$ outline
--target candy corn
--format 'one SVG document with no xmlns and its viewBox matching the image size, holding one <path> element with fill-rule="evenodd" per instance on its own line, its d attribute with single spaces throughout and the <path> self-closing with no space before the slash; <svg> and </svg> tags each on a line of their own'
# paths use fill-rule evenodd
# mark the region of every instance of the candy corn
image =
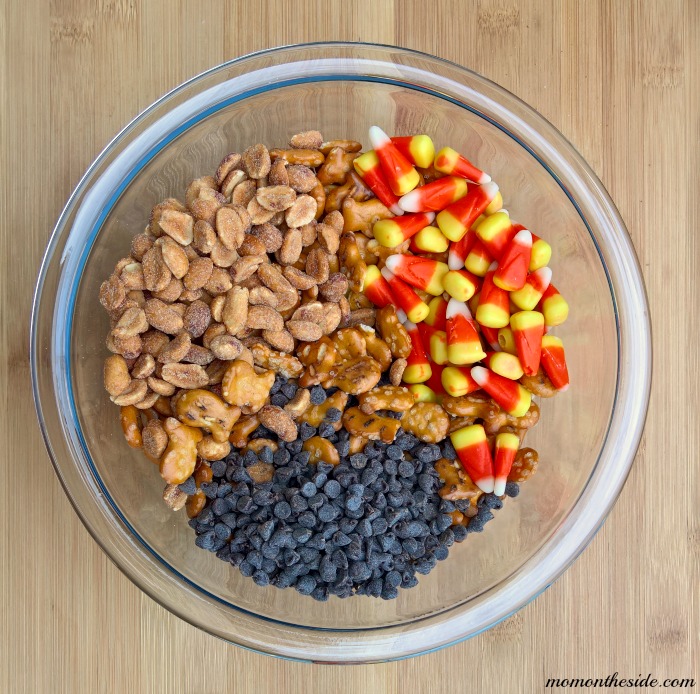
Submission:
<svg viewBox="0 0 700 694">
<path fill-rule="evenodd" d="M 435 214 L 431 212 L 412 215 L 406 215 L 397 218 L 378 220 L 373 227 L 373 233 L 375 238 L 381 245 L 391 248 L 395 247 L 416 234 L 422 229 L 431 224 L 435 218 Z"/>
<path fill-rule="evenodd" d="M 502 210 L 503 200 L 500 191 L 498 191 L 492 200 L 484 210 L 484 215 L 488 216 Z"/>
<path fill-rule="evenodd" d="M 551 282 L 545 291 L 539 304 L 539 310 L 543 313 L 546 325 L 553 327 L 563 324 L 568 316 L 569 309 L 568 304 Z"/>
<path fill-rule="evenodd" d="M 517 354 L 513 333 L 509 326 L 508 327 L 504 327 L 498 330 L 498 342 L 502 351 L 515 355 Z"/>
<path fill-rule="evenodd" d="M 498 187 L 493 181 L 483 185 L 470 187 L 465 197 L 450 205 L 437 214 L 437 223 L 444 235 L 452 241 L 460 240 L 478 217 L 493 200 L 498 192 Z"/>
<path fill-rule="evenodd" d="M 546 335 L 542 338 L 541 349 L 542 347 L 541 360 L 541 364 L 543 369 L 556 389 L 561 392 L 565 391 L 569 386 L 569 377 L 562 340 L 557 337 L 550 335 Z"/>
<path fill-rule="evenodd" d="M 446 327 L 447 339 L 447 354 L 449 362 L 455 365 L 473 364 L 484 358 L 485 354 L 482 347 L 477 328 L 466 304 L 451 298 L 446 311 L 447 323 Z"/>
<path fill-rule="evenodd" d="M 459 397 L 478 390 L 480 387 L 472 377 L 468 367 L 448 366 L 442 370 L 441 381 L 444 389 L 450 396 Z"/>
<path fill-rule="evenodd" d="M 498 375 L 482 366 L 476 366 L 471 369 L 471 375 L 481 388 L 487 392 L 499 406 L 513 416 L 522 417 L 529 409 L 531 402 L 531 394 L 517 382 Z"/>
<path fill-rule="evenodd" d="M 490 256 L 496 260 L 500 259 L 506 248 L 517 232 L 513 228 L 509 215 L 502 210 L 488 216 L 476 227 L 475 232 L 486 248 Z"/>
<path fill-rule="evenodd" d="M 520 311 L 510 316 L 510 326 L 512 331 L 518 358 L 526 375 L 533 375 L 538 372 L 541 353 L 541 344 L 544 333 L 544 317 L 541 313 L 534 311 Z"/>
<path fill-rule="evenodd" d="M 505 492 L 505 488 L 508 475 L 511 470 L 515 457 L 520 445 L 520 438 L 515 434 L 507 432 L 503 432 L 496 436 L 495 444 L 493 470 L 494 474 L 494 488 L 493 493 L 497 496 L 502 496 Z"/>
<path fill-rule="evenodd" d="M 528 272 L 532 245 L 532 234 L 527 230 L 518 231 L 505 249 L 499 261 L 498 268 L 494 274 L 493 280 L 495 285 L 506 291 L 511 292 L 521 289 L 525 284 Z"/>
<path fill-rule="evenodd" d="M 516 291 L 510 292 L 510 299 L 516 307 L 522 310 L 534 310 L 541 299 L 544 292 L 551 282 L 552 272 L 549 267 L 542 267 L 528 275 L 522 288 Z"/>
<path fill-rule="evenodd" d="M 438 398 L 436 394 L 428 385 L 422 383 L 420 384 L 412 384 L 407 386 L 408 390 L 413 394 L 416 402 L 437 402 Z"/>
<path fill-rule="evenodd" d="M 410 354 L 407 358 L 407 366 L 403 373 L 403 378 L 404 382 L 413 384 L 418 383 L 422 383 L 428 380 L 432 373 L 431 367 L 420 335 L 416 325 L 408 319 L 404 324 L 412 343 L 412 349 Z"/>
<path fill-rule="evenodd" d="M 429 308 L 420 298 L 410 286 L 397 277 L 385 266 L 380 272 L 389 285 L 392 295 L 396 298 L 396 303 L 406 314 L 408 320 L 415 323 L 423 320 L 429 314 Z"/>
<path fill-rule="evenodd" d="M 441 396 L 445 394 L 445 391 L 442 385 L 441 378 L 442 373 L 445 367 L 441 365 L 433 364 L 432 367 L 432 373 L 429 379 L 423 384 L 427 386 L 435 393 L 439 400 Z"/>
<path fill-rule="evenodd" d="M 434 296 L 439 296 L 443 293 L 442 279 L 449 271 L 448 266 L 444 263 L 422 257 L 402 254 L 395 254 L 387 257 L 385 261 L 386 267 L 398 277 L 414 287 L 425 291 Z"/>
<path fill-rule="evenodd" d="M 465 270 L 452 270 L 445 274 L 442 280 L 442 284 L 445 291 L 453 298 L 465 302 L 472 297 L 480 286 L 481 282 L 479 278 Z"/>
<path fill-rule="evenodd" d="M 474 231 L 470 230 L 459 241 L 450 243 L 448 258 L 448 267 L 452 270 L 458 270 L 464 267 L 466 259 L 470 252 L 477 238 Z"/>
<path fill-rule="evenodd" d="M 464 264 L 465 269 L 474 275 L 481 277 L 485 276 L 493 260 L 482 241 L 477 237 L 472 246 L 468 254 Z"/>
<path fill-rule="evenodd" d="M 426 168 L 432 165 L 435 153 L 434 145 L 431 138 L 426 135 L 417 135 L 406 137 L 392 137 L 391 140 L 398 150 L 414 165 L 421 168 Z"/>
<path fill-rule="evenodd" d="M 498 334 L 499 330 L 495 328 L 491 328 L 486 326 L 480 326 L 481 331 L 483 336 L 493 351 L 501 351 L 500 345 L 498 341 Z"/>
<path fill-rule="evenodd" d="M 373 148 L 377 155 L 383 171 L 391 189 L 395 195 L 402 196 L 415 188 L 420 181 L 420 176 L 411 163 L 397 148 L 392 142 L 386 133 L 377 126 L 370 126 L 369 131 L 369 139 Z"/>
<path fill-rule="evenodd" d="M 533 233 L 532 238 L 533 242 L 529 267 L 529 271 L 533 272 L 549 264 L 552 253 L 551 245 Z"/>
<path fill-rule="evenodd" d="M 448 250 L 449 242 L 439 229 L 434 226 L 426 226 L 411 238 L 410 248 L 412 252 L 442 253 Z"/>
<path fill-rule="evenodd" d="M 479 303 L 475 316 L 478 323 L 487 327 L 498 328 L 504 327 L 509 324 L 510 315 L 509 306 L 509 298 L 508 293 L 494 284 L 493 279 L 494 274 L 497 268 L 497 264 L 493 263 L 486 274 L 481 289 Z"/>
<path fill-rule="evenodd" d="M 398 203 L 399 198 L 393 193 L 382 171 L 376 152 L 372 150 L 357 157 L 353 162 L 354 169 L 380 201 L 395 215 L 403 215 L 404 212 Z"/>
<path fill-rule="evenodd" d="M 363 290 L 364 293 L 376 307 L 382 308 L 390 304 L 397 307 L 397 302 L 386 280 L 381 274 L 376 265 L 369 265 L 366 272 Z"/>
<path fill-rule="evenodd" d="M 465 178 L 478 184 L 484 184 L 491 181 L 491 177 L 476 167 L 464 157 L 452 148 L 444 147 L 436 154 L 434 164 L 436 170 L 448 174 Z"/>
<path fill-rule="evenodd" d="M 461 428 L 450 434 L 450 438 L 460 461 L 464 469 L 475 484 L 485 493 L 491 493 L 494 489 L 493 462 L 487 438 L 483 426 L 478 424 Z"/>
<path fill-rule="evenodd" d="M 430 300 L 429 305 L 429 315 L 424 319 L 426 323 L 434 328 L 445 330 L 446 322 L 446 314 L 448 303 L 442 296 L 438 296 Z"/>
<path fill-rule="evenodd" d="M 488 352 L 483 362 L 485 366 L 495 373 L 506 378 L 513 380 L 519 380 L 523 375 L 523 370 L 519 358 L 515 355 L 502 351 Z"/>
<path fill-rule="evenodd" d="M 431 359 L 434 363 L 442 366 L 448 363 L 447 348 L 447 339 L 446 332 L 441 330 L 434 329 L 429 339 L 429 352 Z"/>
<path fill-rule="evenodd" d="M 446 176 L 415 189 L 400 198 L 399 203 L 400 207 L 407 212 L 439 211 L 464 197 L 467 193 L 467 184 L 464 179 L 451 176 Z"/>
</svg>

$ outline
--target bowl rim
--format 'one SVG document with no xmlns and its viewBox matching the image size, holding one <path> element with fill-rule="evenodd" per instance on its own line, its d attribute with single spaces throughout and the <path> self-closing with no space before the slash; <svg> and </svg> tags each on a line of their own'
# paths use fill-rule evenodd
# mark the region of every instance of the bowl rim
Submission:
<svg viewBox="0 0 700 694">
<path fill-rule="evenodd" d="M 83 515 L 64 479 L 54 452 L 44 416 L 38 384 L 37 370 L 38 354 L 38 328 L 37 321 L 42 293 L 47 272 L 62 233 L 67 231 L 64 226 L 79 197 L 90 189 L 85 187 L 94 172 L 118 143 L 122 141 L 135 127 L 175 95 L 208 77 L 246 60 L 287 51 L 320 48 L 387 49 L 445 64 L 461 72 L 467 73 L 479 82 L 489 84 L 498 93 L 507 95 L 537 120 L 544 122 L 550 130 L 547 135 L 556 134 L 569 148 L 578 162 L 591 177 L 604 204 L 609 208 L 625 238 L 621 239 L 629 246 L 627 259 L 636 271 L 641 300 L 644 306 L 646 319 L 643 323 L 648 344 L 646 350 L 649 363 L 648 377 L 642 387 L 643 415 L 639 420 L 629 448 L 629 458 L 620 484 L 609 505 L 586 540 L 572 554 L 556 574 L 550 577 L 549 582 L 531 595 L 529 599 L 517 605 L 513 611 L 481 629 L 437 646 L 382 660 L 402 658 L 429 652 L 448 646 L 475 635 L 513 614 L 538 595 L 564 572 L 583 551 L 602 524 L 615 503 L 629 472 L 640 441 L 646 415 L 651 377 L 651 361 L 650 326 L 648 316 L 648 304 L 641 271 L 625 225 L 605 189 L 578 152 L 564 136 L 555 127 L 533 108 L 501 86 L 471 70 L 451 61 L 418 51 L 385 44 L 334 41 L 278 46 L 243 55 L 213 67 L 189 79 L 167 92 L 134 118 L 114 136 L 98 155 L 83 175 L 70 196 L 54 227 L 42 260 L 33 299 L 30 332 L 30 360 L 33 396 L 43 438 L 56 473 L 70 501 L 84 525 L 98 544 L 125 575 L 140 588 L 165 608 L 203 630 L 207 628 L 184 615 L 162 599 L 158 593 L 149 590 L 135 579 L 114 557 Z M 616 297 L 606 263 L 601 254 L 600 259 L 608 277 L 615 314 L 618 344 L 620 340 L 620 328 Z M 339 633 L 360 633 L 397 626 L 390 624 L 367 629 L 329 630 Z M 600 451 L 605 450 L 618 396 L 616 392 L 610 421 Z M 542 165 L 547 166 L 525 143 L 518 140 Z M 313 627 L 293 625 L 296 629 L 317 629 Z M 426 619 L 436 616 L 432 614 L 410 622 Z M 587 227 L 588 223 L 579 208 L 579 213 Z M 377 77 L 376 82 L 387 83 L 386 79 Z M 445 610 L 459 609 L 461 603 Z M 557 176 L 550 171 L 558 183 L 562 185 Z M 267 619 L 260 615 L 253 615 L 257 619 Z M 598 243 L 589 228 L 593 242 Z M 576 201 L 569 195 L 572 202 L 578 209 Z M 243 644 L 231 641 L 237 645 L 249 648 Z M 359 72 L 349 79 L 360 77 Z M 264 653 L 269 651 L 250 648 Z M 274 84 L 272 90 L 282 85 Z M 621 367 L 618 362 L 618 377 Z M 309 60 L 308 56 L 299 60 Z"/>
</svg>

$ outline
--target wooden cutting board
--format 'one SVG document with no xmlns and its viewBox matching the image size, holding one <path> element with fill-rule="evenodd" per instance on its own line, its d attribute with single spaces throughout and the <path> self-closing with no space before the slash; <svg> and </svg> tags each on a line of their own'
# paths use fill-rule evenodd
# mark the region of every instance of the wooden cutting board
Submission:
<svg viewBox="0 0 700 694">
<path fill-rule="evenodd" d="M 649 672 L 658 678 L 698 676 L 700 527 L 698 517 L 700 428 L 696 415 L 700 388 L 699 265 L 700 4 L 691 0 L 567 0 L 443 0 L 265 1 L 71 0 L 5 0 L 0 3 L 0 85 L 1 249 L 0 396 L 3 400 L 0 502 L 0 692 L 369 692 L 542 692 L 548 677 L 632 677 Z M 30 298 L 41 255 L 58 214 L 86 167 L 122 126 L 163 93 L 201 71 L 243 53 L 282 44 L 330 39 L 367 41 L 401 45 L 439 55 L 483 73 L 534 106 L 570 139 L 605 183 L 627 223 L 643 267 L 654 321 L 655 381 L 645 436 L 634 468 L 619 501 L 601 532 L 567 574 L 533 603 L 491 631 L 458 646 L 406 662 L 360 667 L 323 667 L 277 661 L 227 645 L 178 620 L 140 592 L 107 559 L 81 525 L 55 478 L 36 425 L 29 387 L 28 336 Z"/>
</svg>

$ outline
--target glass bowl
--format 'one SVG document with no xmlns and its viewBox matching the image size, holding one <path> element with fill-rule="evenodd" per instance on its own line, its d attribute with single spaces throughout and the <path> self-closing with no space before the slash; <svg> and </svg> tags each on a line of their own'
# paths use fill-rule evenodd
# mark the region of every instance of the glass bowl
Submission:
<svg viewBox="0 0 700 694">
<path fill-rule="evenodd" d="M 651 376 L 650 324 L 641 273 L 625 227 L 603 186 L 575 150 L 554 127 L 516 97 L 473 72 L 431 56 L 387 46 L 336 43 L 290 46 L 246 56 L 208 71 L 167 94 L 128 125 L 92 164 L 67 203 L 50 241 L 38 279 L 32 316 L 31 367 L 37 412 L 53 464 L 71 502 L 92 536 L 126 575 L 156 601 L 188 622 L 240 646 L 292 659 L 336 663 L 383 661 L 424 653 L 473 636 L 512 614 L 550 585 L 585 548 L 612 507 L 629 472 L 643 428 Z M 163 505 L 158 470 L 124 442 L 115 408 L 102 389 L 102 371 L 108 320 L 98 301 L 98 288 L 118 260 L 127 254 L 131 237 L 143 229 L 152 206 L 168 196 L 182 197 L 189 180 L 212 172 L 224 154 L 257 142 L 282 146 L 294 132 L 317 128 L 327 137 L 353 138 L 366 143 L 368 127 L 374 123 L 393 134 L 429 133 L 440 147 L 447 144 L 465 153 L 494 177 L 513 216 L 552 244 L 554 281 L 571 306 L 570 320 L 555 331 L 565 341 L 572 383 L 569 392 L 541 403 L 542 419 L 526 441 L 540 452 L 540 471 L 479 535 L 471 535 L 414 588 L 388 602 L 362 597 L 318 603 L 293 591 L 259 587 L 211 554 L 197 548 L 183 514 L 174 514 Z"/>
</svg>

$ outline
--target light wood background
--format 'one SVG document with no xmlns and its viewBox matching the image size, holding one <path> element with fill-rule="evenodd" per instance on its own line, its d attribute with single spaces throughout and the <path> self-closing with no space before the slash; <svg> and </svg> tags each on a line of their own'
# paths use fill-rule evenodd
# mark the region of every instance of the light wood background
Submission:
<svg viewBox="0 0 700 694">
<path fill-rule="evenodd" d="M 621 676 L 698 677 L 700 521 L 698 393 L 700 389 L 699 268 L 700 3 L 690 0 L 548 0 L 361 0 L 231 1 L 217 0 L 0 0 L 0 281 L 2 304 L 0 327 L 1 468 L 0 473 L 0 692 L 359 692 L 542 692 L 547 677 L 603 677 L 618 670 Z M 532 104 L 573 142 L 606 185 L 627 223 L 645 273 L 654 324 L 655 372 L 653 397 L 643 444 L 622 496 L 601 532 L 567 574 L 532 604 L 493 630 L 458 646 L 406 662 L 362 667 L 323 667 L 284 662 L 249 653 L 215 639 L 176 619 L 140 592 L 107 560 L 77 519 L 57 482 L 40 437 L 29 392 L 28 327 L 31 293 L 42 253 L 57 215 L 86 167 L 122 126 L 164 92 L 208 67 L 250 51 L 282 44 L 332 39 L 359 40 L 402 45 L 440 55 L 481 72 Z"/>
</svg>

